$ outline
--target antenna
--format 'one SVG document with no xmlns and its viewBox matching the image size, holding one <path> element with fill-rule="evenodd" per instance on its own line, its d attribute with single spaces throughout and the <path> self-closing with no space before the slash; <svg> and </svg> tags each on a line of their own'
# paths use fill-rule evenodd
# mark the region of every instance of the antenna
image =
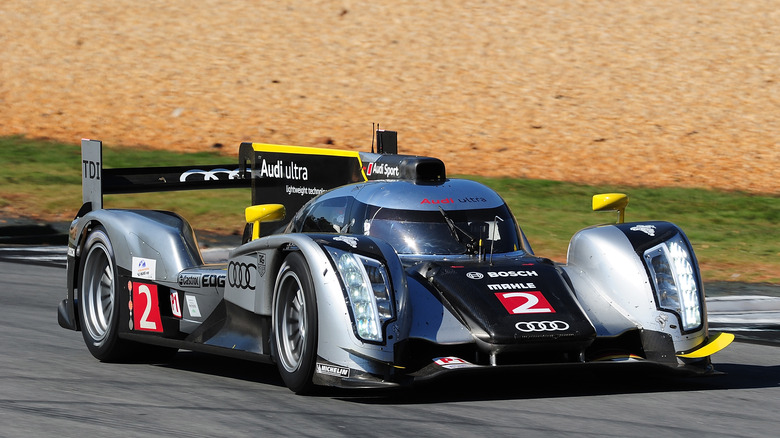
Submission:
<svg viewBox="0 0 780 438">
<path fill-rule="evenodd" d="M 371 153 L 374 153 L 374 142 L 377 126 L 376 128 L 375 123 L 372 122 L 372 138 L 371 149 Z"/>
<path fill-rule="evenodd" d="M 504 220 L 497 215 L 496 214 L 494 222 L 493 223 L 493 229 L 491 233 L 491 240 L 490 261 L 490 265 L 492 265 L 493 261 L 494 245 L 495 239 L 496 241 L 497 228 L 497 224 L 499 220 L 503 222 Z"/>
</svg>

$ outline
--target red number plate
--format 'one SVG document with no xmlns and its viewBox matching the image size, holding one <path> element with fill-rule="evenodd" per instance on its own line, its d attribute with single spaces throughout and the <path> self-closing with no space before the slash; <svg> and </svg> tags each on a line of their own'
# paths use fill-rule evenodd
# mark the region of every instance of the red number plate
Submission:
<svg viewBox="0 0 780 438">
<path fill-rule="evenodd" d="M 497 297 L 510 314 L 527 314 L 550 313 L 555 313 L 555 311 L 540 291 L 525 291 L 521 292 L 508 292 L 496 293 Z"/>
<path fill-rule="evenodd" d="M 137 330 L 159 332 L 163 331 L 158 302 L 157 285 L 148 284 L 137 282 L 133 282 L 133 303 L 134 313 L 133 311 L 134 327 Z"/>
</svg>

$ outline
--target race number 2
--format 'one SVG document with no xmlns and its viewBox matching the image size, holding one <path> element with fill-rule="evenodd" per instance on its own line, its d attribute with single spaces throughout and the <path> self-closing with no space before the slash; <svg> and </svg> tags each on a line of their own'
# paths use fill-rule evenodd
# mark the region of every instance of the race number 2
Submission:
<svg viewBox="0 0 780 438">
<path fill-rule="evenodd" d="M 555 313 L 555 311 L 540 291 L 525 291 L 521 292 L 510 292 L 496 293 L 497 297 L 510 314 L 527 314 L 550 313 Z"/>
<path fill-rule="evenodd" d="M 136 330 L 159 332 L 163 331 L 158 301 L 157 286 L 138 282 L 133 282 L 133 303 L 134 313 L 133 311 L 134 326 Z"/>
</svg>

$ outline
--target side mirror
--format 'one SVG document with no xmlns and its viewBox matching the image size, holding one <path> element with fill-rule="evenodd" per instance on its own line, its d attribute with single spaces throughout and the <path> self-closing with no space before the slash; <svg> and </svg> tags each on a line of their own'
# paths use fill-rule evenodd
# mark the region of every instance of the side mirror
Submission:
<svg viewBox="0 0 780 438">
<path fill-rule="evenodd" d="M 607 194 L 598 194 L 593 196 L 592 203 L 592 209 L 595 211 L 618 211 L 618 218 L 617 223 L 624 223 L 625 212 L 629 199 L 626 194 L 618 193 L 609 193 Z"/>
<path fill-rule="evenodd" d="M 247 223 L 253 224 L 252 231 L 252 240 L 258 239 L 260 230 L 260 223 L 265 222 L 278 221 L 284 219 L 286 215 L 286 210 L 283 204 L 260 204 L 245 208 L 245 218 Z"/>
</svg>

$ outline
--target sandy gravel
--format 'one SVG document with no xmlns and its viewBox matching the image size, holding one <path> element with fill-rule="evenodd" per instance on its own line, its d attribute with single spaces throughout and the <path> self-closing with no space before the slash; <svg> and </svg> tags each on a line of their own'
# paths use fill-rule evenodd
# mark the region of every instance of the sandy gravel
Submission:
<svg viewBox="0 0 780 438">
<path fill-rule="evenodd" d="M 399 132 L 401 152 L 443 157 L 451 172 L 619 184 L 700 186 L 780 194 L 780 8 L 775 0 L 476 1 L 386 1 L 76 0 L 3 0 L 0 4 L 0 135 L 18 134 L 75 142 L 84 137 L 101 139 L 110 144 L 141 145 L 165 149 L 204 150 L 219 142 L 233 157 L 240 141 L 306 145 L 332 143 L 332 147 L 368 150 L 372 121 Z"/>
</svg>

